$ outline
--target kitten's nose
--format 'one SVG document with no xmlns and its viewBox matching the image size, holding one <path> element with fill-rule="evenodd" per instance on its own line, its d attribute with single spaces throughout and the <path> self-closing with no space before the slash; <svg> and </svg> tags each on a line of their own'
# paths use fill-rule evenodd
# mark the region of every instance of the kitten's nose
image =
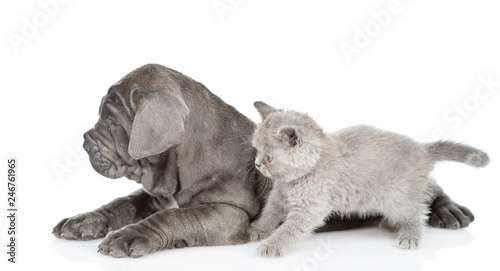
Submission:
<svg viewBox="0 0 500 271">
<path fill-rule="evenodd" d="M 261 164 L 259 164 L 255 163 L 256 168 L 260 168 L 261 166 Z"/>
</svg>

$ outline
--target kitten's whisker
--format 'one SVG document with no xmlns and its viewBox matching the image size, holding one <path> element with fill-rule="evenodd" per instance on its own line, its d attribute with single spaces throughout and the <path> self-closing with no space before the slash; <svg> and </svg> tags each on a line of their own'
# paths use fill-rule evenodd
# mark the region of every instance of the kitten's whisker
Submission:
<svg viewBox="0 0 500 271">
<path fill-rule="evenodd" d="M 269 185 L 269 178 L 264 176 L 263 175 L 264 180 L 260 179 L 258 180 L 260 180 L 258 189 L 260 189 L 261 190 L 259 194 L 258 193 L 257 198 L 259 198 L 265 194 L 265 190 L 266 192 Z M 264 181 L 264 185 L 263 183 Z M 263 184 L 263 188 L 262 186 Z"/>
</svg>

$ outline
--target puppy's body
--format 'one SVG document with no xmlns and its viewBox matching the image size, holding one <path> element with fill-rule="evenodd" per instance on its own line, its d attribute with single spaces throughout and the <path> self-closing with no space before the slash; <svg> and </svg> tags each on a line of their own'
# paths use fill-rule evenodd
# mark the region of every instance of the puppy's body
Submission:
<svg viewBox="0 0 500 271">
<path fill-rule="evenodd" d="M 461 162 L 477 167 L 485 166 L 488 162 L 488 157 L 484 152 L 465 145 L 448 142 L 438 142 L 431 144 L 421 144 L 405 136 L 385 131 L 369 126 L 358 126 L 347 128 L 332 134 L 327 134 L 307 115 L 291 111 L 278 111 L 260 102 L 255 105 L 263 117 L 263 122 L 257 127 L 253 141 L 258 153 L 255 166 L 265 175 L 275 181 L 275 186 L 259 220 L 253 223 L 250 230 L 251 236 L 255 239 L 262 239 L 278 226 L 285 215 L 287 220 L 258 248 L 261 254 L 267 256 L 278 256 L 283 254 L 299 240 L 317 228 L 323 225 L 324 221 L 332 212 L 344 215 L 368 216 L 381 215 L 383 225 L 401 231 L 396 245 L 404 249 L 412 249 L 418 246 L 424 222 L 424 216 L 429 212 L 428 205 L 440 189 L 429 174 L 437 160 L 449 160 Z"/>
</svg>

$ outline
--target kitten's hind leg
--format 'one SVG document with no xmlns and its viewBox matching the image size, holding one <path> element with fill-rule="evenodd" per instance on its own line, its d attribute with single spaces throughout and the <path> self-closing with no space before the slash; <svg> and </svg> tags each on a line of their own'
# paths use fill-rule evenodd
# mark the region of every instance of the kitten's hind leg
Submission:
<svg viewBox="0 0 500 271">
<path fill-rule="evenodd" d="M 380 222 L 379 226 L 391 232 L 397 232 L 399 230 L 399 226 L 396 224 L 392 222 L 388 219 L 387 218 L 383 218 Z"/>
<path fill-rule="evenodd" d="M 422 235 L 422 228 L 423 220 L 419 214 L 412 217 L 409 217 L 399 222 L 399 234 L 396 245 L 400 248 L 409 250 L 418 248 Z"/>
</svg>

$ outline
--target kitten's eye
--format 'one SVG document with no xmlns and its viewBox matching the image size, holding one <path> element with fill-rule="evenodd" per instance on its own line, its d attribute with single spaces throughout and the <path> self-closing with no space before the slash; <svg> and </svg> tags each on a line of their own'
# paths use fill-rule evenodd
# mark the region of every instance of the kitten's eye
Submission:
<svg viewBox="0 0 500 271">
<path fill-rule="evenodd" d="M 273 157 L 269 155 L 266 156 L 266 161 L 269 162 L 271 162 L 273 159 Z"/>
</svg>

